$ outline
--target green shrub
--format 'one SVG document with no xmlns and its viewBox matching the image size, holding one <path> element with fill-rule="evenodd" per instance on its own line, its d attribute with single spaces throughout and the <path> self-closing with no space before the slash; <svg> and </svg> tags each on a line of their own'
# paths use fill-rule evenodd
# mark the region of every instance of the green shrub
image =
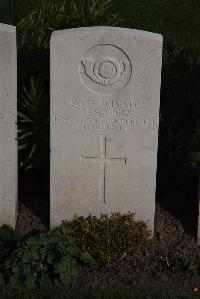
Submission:
<svg viewBox="0 0 200 299">
<path fill-rule="evenodd" d="M 30 237 L 26 240 L 19 243 L 18 248 L 13 253 L 10 259 L 6 263 L 7 272 L 10 278 L 9 283 L 13 288 L 21 285 L 26 288 L 31 289 L 39 287 L 47 287 L 53 283 L 57 284 L 59 283 L 66 284 L 70 282 L 72 278 L 78 275 L 81 264 L 87 264 L 94 263 L 94 260 L 86 251 L 81 249 L 74 238 L 74 233 L 70 228 L 62 226 L 49 232 Z"/>
<path fill-rule="evenodd" d="M 44 49 L 48 49 L 50 44 L 50 38 L 52 31 L 62 29 L 70 28 L 74 27 L 98 25 L 112 25 L 116 24 L 117 19 L 117 15 L 113 14 L 108 14 L 108 10 L 111 5 L 111 0 L 49 0 L 44 0 L 39 3 L 34 11 L 20 21 L 17 27 L 19 32 L 19 49 L 25 46 L 29 51 L 37 49 L 39 50 Z"/>
<path fill-rule="evenodd" d="M 68 9 L 70 12 L 70 19 L 69 17 L 70 22 L 69 22 L 73 27 L 88 26 L 95 26 L 110 25 L 115 26 L 118 22 L 118 16 L 119 15 L 110 13 L 110 9 L 112 4 L 112 0 L 69 0 L 68 2 L 69 4 Z"/>
<path fill-rule="evenodd" d="M 76 237 L 82 246 L 84 248 L 97 260 L 101 263 L 113 263 L 121 261 L 127 253 L 128 254 L 135 255 L 145 248 L 148 239 L 150 235 L 150 231 L 148 229 L 146 224 L 142 221 L 134 222 L 134 214 L 130 213 L 126 214 L 115 213 L 108 217 L 107 215 L 103 215 L 99 218 L 92 216 L 86 218 L 82 217 L 76 217 L 73 221 L 68 224 L 72 225 L 72 226 L 76 233 Z"/>
<path fill-rule="evenodd" d="M 44 0 L 46 1 L 41 1 L 40 5 L 31 13 L 22 19 L 19 23 L 17 27 L 19 34 L 19 38 L 18 43 L 19 49 L 25 47 L 29 52 L 32 51 L 44 49 L 48 49 L 49 47 L 50 38 L 52 31 L 58 29 L 61 23 L 62 24 L 68 25 L 67 17 L 64 13 L 64 7 L 66 1 L 57 1 L 59 2 Z"/>
<path fill-rule="evenodd" d="M 23 86 L 23 92 L 20 94 L 18 104 L 18 148 L 20 152 L 19 160 L 20 162 L 20 167 L 23 167 L 25 169 L 34 168 L 41 169 L 41 163 L 44 164 L 45 157 L 49 147 L 49 98 L 47 88 L 44 88 L 42 84 L 34 80 L 35 79 L 31 77 L 29 90 Z"/>
</svg>

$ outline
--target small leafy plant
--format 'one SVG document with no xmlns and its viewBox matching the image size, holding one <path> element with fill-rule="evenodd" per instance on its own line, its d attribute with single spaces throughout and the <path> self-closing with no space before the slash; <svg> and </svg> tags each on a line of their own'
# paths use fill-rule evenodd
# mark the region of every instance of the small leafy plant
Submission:
<svg viewBox="0 0 200 299">
<path fill-rule="evenodd" d="M 101 263 L 113 263 L 120 262 L 127 254 L 134 255 L 138 254 L 147 244 L 148 240 L 150 236 L 150 232 L 147 227 L 147 224 L 142 221 L 135 221 L 133 213 L 124 214 L 116 213 L 109 216 L 103 215 L 99 218 L 92 216 L 86 218 L 82 217 L 75 217 L 73 221 L 69 223 L 72 226 L 76 233 L 76 237 L 82 246 L 84 248 Z"/>
<path fill-rule="evenodd" d="M 6 263 L 6 268 L 10 278 L 9 282 L 11 286 L 16 287 L 20 285 L 28 289 L 31 289 L 39 287 L 47 287 L 48 285 L 61 283 L 66 286 L 70 282 L 72 278 L 78 275 L 81 264 L 90 264 L 94 263 L 94 260 L 87 251 L 81 249 L 74 237 L 74 231 L 67 227 L 61 226 L 49 232 L 30 237 L 26 240 L 21 242 L 13 253 L 10 259 Z"/>
</svg>

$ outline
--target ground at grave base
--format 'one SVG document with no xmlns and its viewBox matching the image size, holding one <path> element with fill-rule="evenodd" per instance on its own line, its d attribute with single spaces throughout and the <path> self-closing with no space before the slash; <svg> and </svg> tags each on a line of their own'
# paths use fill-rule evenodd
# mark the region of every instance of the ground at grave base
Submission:
<svg viewBox="0 0 200 299">
<path fill-rule="evenodd" d="M 181 294 L 194 294 L 200 297 L 200 248 L 193 239 L 196 230 L 195 223 L 196 215 L 195 202 L 197 186 L 195 179 L 190 175 L 183 178 L 183 175 L 180 181 L 175 182 L 174 177 L 179 177 L 175 172 L 170 170 L 169 173 L 175 173 L 173 178 L 168 173 L 161 183 L 158 175 L 157 194 L 157 200 L 155 220 L 155 238 L 146 250 L 132 260 L 131 261 L 129 255 L 125 256 L 120 266 L 92 266 L 83 268 L 79 278 L 74 281 L 70 288 L 94 292 L 98 289 L 104 290 L 108 290 L 124 289 L 131 293 L 134 289 L 141 293 L 160 292 L 170 292 Z M 49 229 L 49 193 L 45 189 L 41 190 L 38 186 L 44 186 L 43 182 L 36 182 L 35 179 L 30 178 L 29 182 L 22 180 L 19 192 L 20 196 L 18 219 L 16 229 L 19 233 L 25 235 L 41 231 L 45 231 Z M 179 256 L 186 257 L 191 257 L 183 259 L 183 263 L 179 263 Z M 198 256 L 198 269 L 196 269 L 197 264 L 193 262 Z M 171 258 L 175 255 L 176 259 Z M 185 268 L 189 269 L 186 272 Z"/>
<path fill-rule="evenodd" d="M 85 291 L 94 292 L 98 289 L 103 290 L 110 289 L 108 290 L 124 289 L 131 293 L 134 289 L 142 293 L 157 292 L 166 292 L 190 295 L 195 294 L 200 296 L 200 276 L 194 273 L 192 261 L 184 261 L 191 263 L 191 270 L 186 273 L 177 267 L 177 260 L 172 261 L 171 255 L 181 256 L 179 255 L 199 256 L 199 265 L 200 263 L 200 248 L 192 238 L 185 233 L 179 221 L 159 206 L 157 204 L 156 211 L 156 224 L 155 239 L 151 243 L 144 253 L 131 260 L 129 256 L 125 256 L 121 265 L 115 266 L 92 266 L 83 268 L 79 278 L 72 283 L 72 289 L 82 289 Z M 33 232 L 48 230 L 49 217 L 47 211 L 49 210 L 48 201 L 44 198 L 49 196 L 44 193 L 43 195 L 31 194 L 27 194 L 20 204 L 16 230 L 22 234 L 27 234 Z"/>
</svg>

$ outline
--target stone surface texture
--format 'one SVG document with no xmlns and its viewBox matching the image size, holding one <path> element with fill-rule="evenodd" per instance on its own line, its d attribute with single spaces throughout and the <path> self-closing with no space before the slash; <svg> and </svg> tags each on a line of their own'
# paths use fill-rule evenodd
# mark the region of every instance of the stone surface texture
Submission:
<svg viewBox="0 0 200 299">
<path fill-rule="evenodd" d="M 16 139 L 17 133 L 17 127 L 16 123 L 17 119 L 17 68 L 16 45 L 16 29 L 12 26 L 4 24 L 0 24 L 0 226 L 6 224 L 15 227 L 17 206 L 17 143 Z"/>
<path fill-rule="evenodd" d="M 79 216 L 110 214 L 116 212 L 126 213 L 130 211 L 135 213 L 136 220 L 146 220 L 153 231 L 154 224 L 158 134 L 162 52 L 162 35 L 125 28 L 103 27 L 91 27 L 71 29 L 54 32 L 51 39 L 51 228 L 56 226 L 66 219 L 71 220 L 75 214 Z"/>
</svg>

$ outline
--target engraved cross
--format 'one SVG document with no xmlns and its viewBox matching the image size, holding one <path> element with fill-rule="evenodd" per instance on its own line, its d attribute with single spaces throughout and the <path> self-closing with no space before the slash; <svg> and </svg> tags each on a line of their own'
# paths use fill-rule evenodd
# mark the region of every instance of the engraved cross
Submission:
<svg viewBox="0 0 200 299">
<path fill-rule="evenodd" d="M 82 162 L 99 163 L 100 165 L 100 200 L 106 204 L 105 193 L 105 187 L 106 169 L 106 164 L 115 163 L 126 164 L 127 158 L 109 158 L 107 157 L 106 142 L 107 141 L 106 138 L 108 138 L 101 135 L 100 134 L 101 150 L 101 156 L 99 157 L 86 157 L 82 155 L 80 157 L 80 161 Z"/>
</svg>

